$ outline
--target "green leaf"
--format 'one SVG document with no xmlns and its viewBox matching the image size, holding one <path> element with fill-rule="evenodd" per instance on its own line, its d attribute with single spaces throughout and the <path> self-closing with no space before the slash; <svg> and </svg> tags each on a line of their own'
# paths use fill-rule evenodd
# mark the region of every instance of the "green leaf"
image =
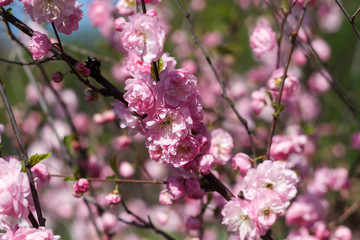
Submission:
<svg viewBox="0 0 360 240">
<path fill-rule="evenodd" d="M 273 115 L 276 116 L 278 116 L 279 115 L 282 110 L 283 112 L 284 106 L 283 104 L 280 104 L 279 107 L 278 107 Z"/>
<path fill-rule="evenodd" d="M 25 172 L 26 172 L 25 165 L 23 161 L 24 160 L 19 161 L 21 162 L 22 170 L 20 171 Z"/>
<path fill-rule="evenodd" d="M 116 176 L 114 175 L 112 176 L 107 176 L 106 179 L 116 179 Z"/>
<path fill-rule="evenodd" d="M 115 155 L 110 161 L 110 166 L 113 171 L 115 174 L 116 176 L 118 172 L 117 171 L 117 167 L 116 163 L 117 155 Z"/>
<path fill-rule="evenodd" d="M 270 91 L 266 91 L 266 92 L 269 97 L 271 101 L 272 103 L 273 101 L 273 96 L 271 92 Z"/>
<path fill-rule="evenodd" d="M 77 165 L 74 170 L 73 177 L 76 181 L 77 180 L 79 179 L 79 168 Z"/>
<path fill-rule="evenodd" d="M 71 155 L 75 155 L 75 153 L 72 143 L 73 145 L 74 136 L 72 135 L 68 135 L 64 137 L 63 141 L 67 149 L 70 154 Z"/>
<path fill-rule="evenodd" d="M 37 154 L 32 155 L 29 160 L 30 167 L 32 167 L 36 165 L 38 163 L 45 159 L 46 159 L 51 156 L 51 153 L 40 154 L 36 153 Z"/>
<path fill-rule="evenodd" d="M 158 72 L 159 75 L 164 65 L 164 63 L 161 57 L 160 59 L 156 61 L 157 68 Z M 151 77 L 155 80 L 153 81 L 157 81 L 156 78 L 156 76 L 154 66 L 155 65 L 151 64 Z"/>
<path fill-rule="evenodd" d="M 73 177 L 66 177 L 62 180 L 65 181 L 75 181 L 77 180 Z"/>
</svg>

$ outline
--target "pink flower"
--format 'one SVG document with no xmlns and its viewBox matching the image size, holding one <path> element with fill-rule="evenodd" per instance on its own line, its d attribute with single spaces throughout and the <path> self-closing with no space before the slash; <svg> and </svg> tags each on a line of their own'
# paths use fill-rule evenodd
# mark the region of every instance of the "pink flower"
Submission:
<svg viewBox="0 0 360 240">
<path fill-rule="evenodd" d="M 273 137 L 273 139 L 270 151 L 270 158 L 274 160 L 287 160 L 290 154 L 295 153 L 302 153 L 305 145 L 307 142 L 307 137 L 304 135 L 287 136 L 281 135 L 277 135 Z"/>
<path fill-rule="evenodd" d="M 199 181 L 193 177 L 192 177 L 185 179 L 185 188 L 186 196 L 193 199 L 199 199 L 203 196 L 205 192 L 201 187 Z"/>
<path fill-rule="evenodd" d="M 49 50 L 51 49 L 52 45 L 51 41 L 49 39 L 46 35 L 36 31 L 34 32 L 34 36 L 31 37 L 30 45 L 29 47 L 32 54 L 34 60 L 39 60 L 45 57 Z"/>
<path fill-rule="evenodd" d="M 327 207 L 327 203 L 315 195 L 310 194 L 306 194 L 297 197 L 296 201 L 292 203 L 286 214 L 286 224 L 291 225 L 311 227 L 316 222 L 323 219 L 325 214 L 325 208 Z"/>
<path fill-rule="evenodd" d="M 37 22 L 40 24 L 44 22 L 50 23 L 54 22 L 56 23 L 63 20 L 74 12 L 75 4 L 76 4 L 75 0 L 54 0 L 50 1 L 38 0 L 20 0 L 24 5 L 24 11 L 30 14 L 32 20 Z"/>
<path fill-rule="evenodd" d="M 112 11 L 114 8 L 112 4 L 109 0 L 96 0 L 94 1 L 93 1 L 89 4 L 88 13 L 91 23 L 94 26 L 99 26 L 97 27 L 103 26 L 107 24 L 112 21 L 113 17 L 112 16 Z"/>
<path fill-rule="evenodd" d="M 51 79 L 52 77 L 52 79 L 55 83 L 59 83 L 63 81 L 64 77 L 64 74 L 58 71 L 54 73 L 53 72 Z"/>
<path fill-rule="evenodd" d="M 330 237 L 330 240 L 351 240 L 352 238 L 352 233 L 350 229 L 348 227 L 344 226 L 338 226 L 335 231 Z"/>
<path fill-rule="evenodd" d="M 308 0 L 298 0 L 297 3 L 299 6 L 303 7 L 307 1 Z M 314 5 L 315 4 L 317 0 L 310 0 L 308 4 L 309 7 Z"/>
<path fill-rule="evenodd" d="M 323 70 L 322 71 L 311 74 L 311 75 L 308 81 L 308 85 L 311 90 L 317 93 L 323 93 L 327 91 L 330 87 L 330 84 L 328 80 L 327 79 L 330 79 L 331 81 L 331 76 L 329 75 L 327 71 Z M 326 76 L 323 76 L 324 73 L 324 75 Z"/>
<path fill-rule="evenodd" d="M 114 139 L 113 144 L 115 148 L 121 150 L 127 148 L 132 142 L 131 138 L 127 136 L 119 136 Z"/>
<path fill-rule="evenodd" d="M 169 177 L 166 181 L 166 186 L 168 191 L 170 195 L 172 200 L 177 200 L 185 196 L 185 179 L 181 176 L 175 176 L 173 177 Z"/>
<path fill-rule="evenodd" d="M 12 0 L 0 0 L 0 7 L 2 7 L 8 5 L 14 1 Z"/>
<path fill-rule="evenodd" d="M 144 124 L 139 118 L 133 115 L 129 109 L 125 105 L 125 104 L 117 100 L 115 100 L 117 101 L 110 104 L 115 108 L 113 109 L 112 109 L 116 115 L 120 118 L 120 127 L 123 128 L 129 127 L 129 133 L 130 135 L 134 135 L 138 132 L 142 133 L 143 134 L 146 132 Z"/>
<path fill-rule="evenodd" d="M 286 162 L 277 161 L 273 162 L 269 160 L 265 160 L 264 162 L 258 165 L 256 169 L 250 169 L 247 173 L 243 180 L 241 189 L 243 192 L 246 199 L 250 200 L 255 199 L 259 192 L 264 189 L 269 189 L 274 192 L 278 194 L 283 203 L 283 207 L 285 208 L 290 205 L 290 200 L 296 196 L 297 192 L 296 185 L 299 181 L 297 176 L 295 172 L 286 167 Z"/>
<path fill-rule="evenodd" d="M 133 52 L 129 52 L 128 56 L 125 59 L 125 65 L 130 74 L 135 74 L 139 71 L 142 73 L 150 73 L 151 71 L 151 63 L 146 63 L 142 60 L 140 56 Z"/>
<path fill-rule="evenodd" d="M 216 47 L 221 44 L 223 40 L 221 34 L 219 32 L 215 31 L 213 32 L 208 32 L 204 34 L 203 39 L 203 43 L 206 48 L 212 48 Z"/>
<path fill-rule="evenodd" d="M 118 191 L 116 190 L 106 195 L 105 199 L 106 199 L 108 205 L 116 205 L 120 203 L 121 199 L 121 197 Z"/>
<path fill-rule="evenodd" d="M 354 148 L 360 149 L 360 132 L 355 132 L 357 133 L 352 134 L 350 139 L 351 145 Z"/>
<path fill-rule="evenodd" d="M 188 163 L 192 161 L 199 155 L 200 151 L 200 147 L 198 142 L 196 138 L 192 135 L 187 135 L 184 139 L 178 140 L 173 141 L 168 147 L 166 154 L 166 158 L 167 163 L 177 168 L 181 167 Z"/>
<path fill-rule="evenodd" d="M 273 49 L 276 45 L 276 39 L 275 32 L 269 26 L 265 25 L 264 26 L 256 27 L 253 31 L 250 36 L 250 45 L 254 53 L 257 58 L 260 58 Z"/>
<path fill-rule="evenodd" d="M 6 160 L 0 157 L 0 214 L 6 215 L 15 218 L 19 218 L 22 216 L 27 216 L 28 212 L 29 205 L 29 201 L 32 201 L 31 196 L 29 181 L 26 174 L 21 171 L 22 167 L 19 160 L 14 157 L 9 156 Z"/>
<path fill-rule="evenodd" d="M 77 2 L 75 2 L 73 13 L 67 16 L 61 21 L 57 21 L 56 20 L 55 25 L 58 31 L 67 35 L 69 35 L 74 31 L 78 30 L 79 28 L 79 24 L 78 26 L 79 21 L 83 18 L 83 12 L 80 8 L 84 4 L 81 4 Z"/>
<path fill-rule="evenodd" d="M 311 41 L 311 43 L 313 48 L 319 57 L 322 61 L 327 61 L 330 57 L 331 53 L 331 49 L 327 42 L 320 38 L 316 38 Z"/>
<path fill-rule="evenodd" d="M 134 168 L 129 162 L 124 161 L 120 163 L 119 169 L 119 173 L 122 177 L 126 178 L 130 178 L 134 175 L 135 171 Z"/>
<path fill-rule="evenodd" d="M 122 25 L 121 37 L 121 41 L 124 48 L 130 52 L 135 52 L 139 56 L 141 56 L 143 61 L 146 62 L 156 61 L 162 56 L 163 52 L 163 47 L 165 40 L 165 30 L 161 27 L 158 19 L 149 15 L 145 14 L 140 14 L 136 13 L 136 14 L 129 16 L 130 22 L 127 22 Z"/>
<path fill-rule="evenodd" d="M 259 236 L 259 232 L 257 227 L 255 211 L 253 207 L 248 201 L 237 198 L 233 198 L 226 203 L 221 212 L 223 219 L 222 224 L 227 225 L 227 229 L 238 233 L 241 240 L 258 240 Z"/>
<path fill-rule="evenodd" d="M 305 227 L 301 227 L 300 229 L 296 230 L 292 230 L 286 239 L 287 240 L 319 240 L 318 238 L 312 235 L 310 235 L 309 231 L 310 230 Z"/>
<path fill-rule="evenodd" d="M 202 155 L 202 156 L 198 158 L 197 168 L 198 172 L 199 172 L 206 175 L 209 174 L 213 166 L 215 161 L 212 155 L 208 154 L 204 155 Z"/>
<path fill-rule="evenodd" d="M 45 229 L 45 227 L 39 227 L 38 229 L 34 228 L 30 228 L 20 227 L 15 233 L 12 239 L 10 240 L 61 240 L 61 238 L 58 234 L 54 236 L 52 230 Z"/>
<path fill-rule="evenodd" d="M 119 0 L 117 4 L 116 3 L 116 8 L 119 14 L 123 16 L 128 16 L 133 14 L 134 12 L 134 1 L 136 0 Z"/>
<path fill-rule="evenodd" d="M 43 164 L 41 163 L 39 163 L 37 164 L 31 168 L 35 184 L 35 185 L 37 189 L 41 187 L 46 186 L 49 184 L 50 180 L 50 175 L 49 175 L 47 167 Z"/>
<path fill-rule="evenodd" d="M 253 91 L 251 95 L 251 107 L 255 114 L 259 115 L 266 105 L 270 103 L 270 99 L 265 90 L 265 88 L 262 88 L 258 90 Z"/>
<path fill-rule="evenodd" d="M 178 69 L 172 71 L 165 75 L 161 81 L 156 84 L 156 88 L 157 100 L 161 102 L 162 106 L 170 106 L 175 108 L 184 106 L 189 104 L 189 102 L 194 94 L 196 94 L 197 89 L 196 85 L 197 81 L 196 77 L 188 73 L 187 69 Z"/>
<path fill-rule="evenodd" d="M 127 91 L 124 95 L 124 99 L 129 103 L 129 109 L 142 115 L 147 113 L 153 108 L 155 103 L 154 88 L 155 83 L 150 74 L 151 73 L 146 73 L 148 74 L 142 75 L 137 76 L 139 77 L 131 78 L 125 81 L 126 86 L 125 89 Z"/>
<path fill-rule="evenodd" d="M 230 159 L 232 150 L 234 145 L 233 144 L 233 139 L 231 135 L 227 132 L 222 129 L 215 129 L 211 134 L 212 137 L 211 142 L 211 146 L 209 152 L 214 158 L 216 163 L 219 164 L 224 164 Z"/>
<path fill-rule="evenodd" d="M 285 83 L 283 91 L 282 96 L 283 99 L 293 97 L 298 91 L 300 87 L 300 85 L 298 81 L 298 76 L 294 74 L 288 72 L 286 77 L 285 79 Z M 279 94 L 280 88 L 282 82 L 282 78 L 284 73 L 284 68 L 279 68 L 281 69 L 276 69 L 271 76 L 267 83 L 267 85 L 271 92 L 274 97 L 277 98 Z"/>
<path fill-rule="evenodd" d="M 250 168 L 251 170 L 251 159 L 247 154 L 241 153 L 237 153 L 232 159 L 232 167 L 235 168 L 242 173 L 245 173 L 245 175 Z"/>
<path fill-rule="evenodd" d="M 73 189 L 75 198 L 76 197 L 80 197 L 89 190 L 89 184 L 88 180 L 84 178 L 81 178 L 73 184 Z"/>
</svg>

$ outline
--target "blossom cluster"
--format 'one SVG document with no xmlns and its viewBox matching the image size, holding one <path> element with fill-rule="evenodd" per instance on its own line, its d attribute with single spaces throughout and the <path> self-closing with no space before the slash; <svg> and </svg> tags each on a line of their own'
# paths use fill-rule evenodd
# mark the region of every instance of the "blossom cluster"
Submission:
<svg viewBox="0 0 360 240">
<path fill-rule="evenodd" d="M 258 165 L 256 169 L 252 168 L 246 174 L 241 183 L 240 197 L 233 198 L 225 204 L 222 210 L 223 219 L 222 223 L 227 225 L 229 231 L 237 231 L 241 240 L 257 240 L 261 235 L 265 235 L 267 230 L 275 223 L 277 216 L 283 215 L 286 209 L 290 204 L 290 200 L 296 196 L 297 192 L 296 186 L 299 180 L 295 172 L 286 167 L 286 162 L 265 160 L 264 162 Z"/>
</svg>

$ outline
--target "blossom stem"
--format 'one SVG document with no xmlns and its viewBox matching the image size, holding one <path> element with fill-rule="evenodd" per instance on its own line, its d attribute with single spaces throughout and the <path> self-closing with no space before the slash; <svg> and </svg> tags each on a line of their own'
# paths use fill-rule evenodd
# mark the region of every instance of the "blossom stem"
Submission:
<svg viewBox="0 0 360 240">
<path fill-rule="evenodd" d="M 4 103 L 7 112 L 10 119 L 11 124 L 16 137 L 17 142 L 20 150 L 20 156 L 25 166 L 26 173 L 28 177 L 31 191 L 36 211 L 40 227 L 41 226 L 45 226 L 45 220 L 43 217 L 41 209 L 40 203 L 37 192 L 35 186 L 28 157 L 26 153 L 25 148 L 20 135 L 20 132 L 13 113 L 6 93 L 4 87 L 4 86 L 2 81 L 0 77 L 0 94 Z"/>
<path fill-rule="evenodd" d="M 163 181 L 151 180 L 147 180 L 129 179 L 109 179 L 91 178 L 85 178 L 89 181 L 109 182 L 124 183 L 132 183 L 149 184 L 165 184 L 165 182 Z M 52 174 L 49 176 L 53 177 L 66 178 L 71 178 L 71 176 L 60 175 L 56 174 Z"/>
<path fill-rule="evenodd" d="M 281 102 L 282 95 L 288 70 L 291 60 L 294 49 L 295 49 L 296 41 L 298 33 L 303 21 L 307 7 L 307 6 L 309 2 L 307 1 L 304 5 L 301 12 L 300 17 L 297 23 L 296 29 L 292 31 L 290 38 L 291 38 L 291 45 L 288 53 L 287 60 L 285 65 L 284 70 L 280 87 L 279 95 L 276 102 L 275 113 L 276 113 L 277 109 L 279 109 Z M 269 159 L 271 145 L 274 134 L 279 117 L 280 113 L 277 114 L 273 114 L 273 119 L 269 134 L 268 140 L 267 141 L 266 152 L 264 156 L 265 160 Z"/>
<path fill-rule="evenodd" d="M 359 7 L 356 12 L 352 15 L 350 19 L 351 23 L 355 23 L 354 22 L 356 15 L 360 13 L 360 7 Z"/>
</svg>

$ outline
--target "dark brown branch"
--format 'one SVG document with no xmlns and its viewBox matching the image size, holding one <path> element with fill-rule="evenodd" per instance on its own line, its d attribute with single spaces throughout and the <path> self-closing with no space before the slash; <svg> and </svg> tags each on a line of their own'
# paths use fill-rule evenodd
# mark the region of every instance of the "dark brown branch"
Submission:
<svg viewBox="0 0 360 240">
<path fill-rule="evenodd" d="M 83 198 L 83 200 L 85 204 L 87 207 L 89 213 L 90 219 L 92 223 L 93 224 L 99 239 L 99 240 L 103 239 L 102 236 L 103 235 L 99 229 L 97 225 L 96 221 L 93 214 L 88 201 L 86 198 Z"/>
<path fill-rule="evenodd" d="M 360 7 L 359 7 L 356 12 L 352 15 L 350 19 L 351 23 L 354 23 L 354 21 L 358 13 L 359 15 L 360 11 Z"/>
<path fill-rule="evenodd" d="M 20 149 L 20 157 L 23 162 L 25 166 L 26 173 L 28 177 L 31 191 L 39 223 L 40 226 L 45 226 L 45 220 L 43 217 L 39 200 L 36 188 L 35 187 L 30 165 L 26 151 L 20 135 L 20 132 L 13 113 L 6 93 L 4 89 L 4 86 L 2 81 L 0 77 L 0 93 L 10 120 L 13 130 L 15 134 L 19 149 Z"/>
<path fill-rule="evenodd" d="M 202 175 L 206 182 L 202 182 L 201 187 L 205 189 L 207 191 L 215 191 L 219 193 L 221 195 L 227 200 L 229 201 L 234 196 L 230 190 L 218 179 L 211 173 L 210 174 L 204 175 L 204 174 Z"/>
<path fill-rule="evenodd" d="M 354 21 L 353 21 L 355 17 L 357 13 L 352 16 L 354 16 L 353 20 L 350 16 L 346 10 L 341 3 L 337 0 L 334 1 L 338 4 L 338 5 L 342 11 L 349 22 L 351 26 L 354 30 L 359 40 L 360 40 L 360 33 L 356 26 L 355 27 Z"/>
<path fill-rule="evenodd" d="M 35 65 L 44 63 L 54 60 L 60 60 L 56 58 L 49 58 L 36 62 L 32 62 L 24 63 L 26 62 L 22 63 L 24 62 L 11 61 L 6 59 L 0 58 L 0 61 L 3 62 L 10 64 L 18 65 L 22 66 Z"/>
<path fill-rule="evenodd" d="M 176 3 L 179 9 L 187 21 L 190 30 L 193 36 L 196 43 L 200 49 L 205 58 L 213 73 L 216 79 L 222 90 L 222 97 L 228 104 L 244 127 L 245 127 L 249 140 L 252 152 L 252 156 L 254 157 L 258 154 L 256 154 L 255 144 L 253 139 L 252 134 L 248 126 L 246 119 L 243 118 L 236 109 L 233 102 L 232 101 L 229 97 L 226 91 L 224 83 L 221 79 L 214 66 L 210 58 L 206 52 L 199 38 L 194 29 L 193 24 L 190 18 L 190 14 L 185 11 L 178 0 L 174 0 Z"/>
<path fill-rule="evenodd" d="M 272 139 L 274 135 L 278 119 L 279 119 L 279 114 L 281 113 L 277 113 L 278 108 L 279 109 L 281 102 L 282 95 L 288 70 L 291 60 L 292 54 L 295 48 L 297 36 L 303 20 L 304 18 L 308 3 L 307 1 L 302 9 L 299 20 L 298 19 L 297 25 L 295 30 L 291 32 L 291 45 L 288 53 L 287 60 L 285 65 L 280 88 L 279 95 L 276 102 L 275 112 L 273 115 L 273 119 L 268 138 L 267 143 L 265 155 L 264 156 L 264 160 L 269 159 L 271 145 L 272 143 Z"/>
</svg>

